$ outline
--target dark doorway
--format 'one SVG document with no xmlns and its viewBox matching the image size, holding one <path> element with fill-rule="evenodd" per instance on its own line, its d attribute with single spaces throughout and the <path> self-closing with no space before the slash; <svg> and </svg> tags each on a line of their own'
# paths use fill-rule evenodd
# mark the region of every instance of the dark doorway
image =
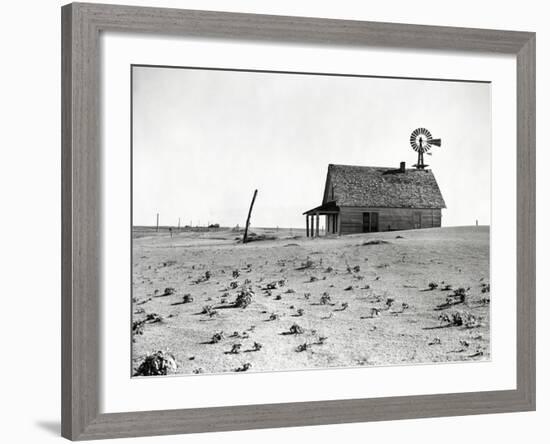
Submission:
<svg viewBox="0 0 550 444">
<path fill-rule="evenodd" d="M 421 216 L 422 216 L 421 212 L 414 212 L 413 215 L 413 225 L 415 229 L 417 229 L 421 228 Z"/>
<path fill-rule="evenodd" d="M 363 214 L 363 232 L 379 232 L 378 213 L 376 212 L 366 212 L 364 213 Z"/>
<path fill-rule="evenodd" d="M 378 213 L 376 212 L 372 212 L 371 215 L 371 232 L 378 232 L 379 230 L 378 217 Z"/>
<path fill-rule="evenodd" d="M 361 231 L 365 232 L 363 233 L 370 232 L 370 213 L 366 212 L 367 213 L 363 213 L 363 230 Z"/>
</svg>

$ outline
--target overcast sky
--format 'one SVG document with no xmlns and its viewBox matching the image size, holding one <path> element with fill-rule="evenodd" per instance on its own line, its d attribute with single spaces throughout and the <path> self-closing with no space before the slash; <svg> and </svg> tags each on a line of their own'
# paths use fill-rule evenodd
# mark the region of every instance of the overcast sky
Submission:
<svg viewBox="0 0 550 444">
<path fill-rule="evenodd" d="M 476 83 L 244 72 L 147 67 L 133 67 L 133 225 L 154 225 L 157 211 L 162 225 L 177 225 L 180 216 L 183 224 L 216 223 L 226 226 L 244 225 L 253 190 L 259 189 L 251 224 L 258 227 L 305 227 L 303 212 L 321 203 L 328 164 L 398 167 L 401 160 L 409 167 L 418 159 L 409 144 L 410 133 L 417 127 L 429 128 L 434 138 L 441 138 L 444 146 L 432 148 L 433 155 L 425 157 L 437 180 L 447 205 L 442 222 L 445 226 L 481 224 L 490 224 L 491 96 L 490 84 Z"/>
</svg>

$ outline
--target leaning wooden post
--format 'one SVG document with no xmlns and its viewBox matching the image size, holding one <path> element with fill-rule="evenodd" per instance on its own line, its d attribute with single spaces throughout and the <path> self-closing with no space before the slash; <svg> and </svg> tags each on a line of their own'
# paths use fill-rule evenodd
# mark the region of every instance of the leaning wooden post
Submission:
<svg viewBox="0 0 550 444">
<path fill-rule="evenodd" d="M 250 220 L 251 214 L 258 190 L 256 189 L 254 192 L 252 200 L 250 206 L 246 222 L 244 234 L 243 239 L 243 244 L 247 242 L 248 231 Z"/>
</svg>

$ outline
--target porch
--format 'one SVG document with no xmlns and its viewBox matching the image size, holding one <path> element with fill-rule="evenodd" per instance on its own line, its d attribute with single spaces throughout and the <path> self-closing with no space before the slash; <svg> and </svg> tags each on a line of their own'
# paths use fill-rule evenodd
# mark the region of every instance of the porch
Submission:
<svg viewBox="0 0 550 444">
<path fill-rule="evenodd" d="M 306 237 L 320 237 L 320 216 L 325 216 L 325 227 L 323 235 L 337 234 L 341 234 L 341 226 L 340 209 L 335 202 L 327 202 L 327 203 L 302 213 L 306 216 Z"/>
</svg>

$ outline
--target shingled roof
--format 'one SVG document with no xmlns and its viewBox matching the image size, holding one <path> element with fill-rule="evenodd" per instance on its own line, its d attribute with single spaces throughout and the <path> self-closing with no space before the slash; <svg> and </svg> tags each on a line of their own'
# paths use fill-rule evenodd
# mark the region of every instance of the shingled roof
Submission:
<svg viewBox="0 0 550 444">
<path fill-rule="evenodd" d="M 339 206 L 381 207 L 392 208 L 447 208 L 435 178 L 431 170 L 405 169 L 404 173 L 394 168 L 342 165 L 330 164 L 328 168 L 323 204 L 333 201 Z"/>
</svg>

